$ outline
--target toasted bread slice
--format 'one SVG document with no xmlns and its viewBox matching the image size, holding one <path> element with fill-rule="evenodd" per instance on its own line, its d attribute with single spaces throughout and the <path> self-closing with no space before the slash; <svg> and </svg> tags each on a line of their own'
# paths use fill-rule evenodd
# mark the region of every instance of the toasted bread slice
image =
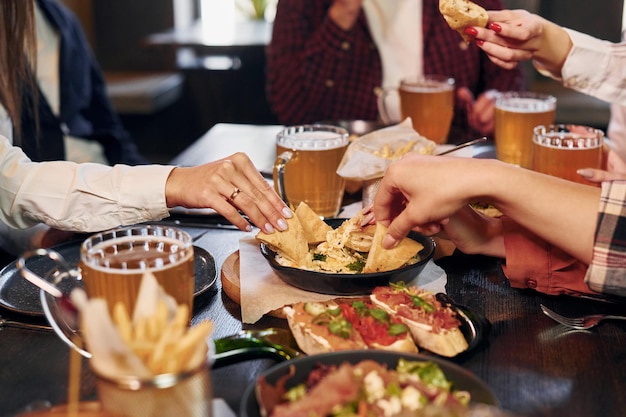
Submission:
<svg viewBox="0 0 626 417">
<path fill-rule="evenodd" d="M 351 332 L 349 337 L 343 337 L 332 333 L 326 325 L 312 323 L 317 314 L 307 311 L 307 305 L 312 303 L 299 302 L 293 305 L 284 307 L 283 311 L 287 319 L 289 327 L 298 345 L 303 352 L 310 355 L 341 350 L 366 349 L 367 346 L 359 334 L 355 331 Z"/>
<path fill-rule="evenodd" d="M 438 302 L 432 293 L 420 290 L 415 287 L 405 288 L 399 291 L 385 287 L 377 287 L 370 296 L 371 302 L 384 310 L 389 314 L 400 318 L 404 324 L 408 327 L 415 342 L 419 347 L 440 355 L 448 357 L 453 357 L 468 349 L 468 343 L 460 329 L 460 324 L 454 311 Z"/>
<path fill-rule="evenodd" d="M 464 29 L 469 26 L 476 26 L 485 27 L 488 22 L 488 16 L 486 10 L 482 7 L 468 0 L 440 0 L 439 7 L 441 13 L 448 24 L 451 28 L 459 33 L 465 41 L 469 43 L 472 39 L 469 35 L 465 34 Z"/>
</svg>

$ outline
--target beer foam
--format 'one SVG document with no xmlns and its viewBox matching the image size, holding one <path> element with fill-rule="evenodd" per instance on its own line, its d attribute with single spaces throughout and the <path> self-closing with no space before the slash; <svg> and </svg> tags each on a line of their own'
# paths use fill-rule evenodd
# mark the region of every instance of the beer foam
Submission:
<svg viewBox="0 0 626 417">
<path fill-rule="evenodd" d="M 516 97 L 510 97 L 505 100 L 497 102 L 497 108 L 506 111 L 520 113 L 539 113 L 554 110 L 556 104 L 552 101 L 546 101 L 534 98 Z"/>
<path fill-rule="evenodd" d="M 347 136 L 341 135 L 334 132 L 326 131 L 304 131 L 300 132 L 295 132 L 280 138 L 277 145 L 295 150 L 318 150 L 333 149 L 342 147 L 348 144 Z"/>
<path fill-rule="evenodd" d="M 192 246 L 185 248 L 183 243 L 179 240 L 162 236 L 126 236 L 103 242 L 93 246 L 88 252 L 86 263 L 93 269 L 104 271 L 113 268 L 118 273 L 133 273 L 159 270 L 166 266 L 171 267 L 187 261 L 193 254 Z"/>
</svg>

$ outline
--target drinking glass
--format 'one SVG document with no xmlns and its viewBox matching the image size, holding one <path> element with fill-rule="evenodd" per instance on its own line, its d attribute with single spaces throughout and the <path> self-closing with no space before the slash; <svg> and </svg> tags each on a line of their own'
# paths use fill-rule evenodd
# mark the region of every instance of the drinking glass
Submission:
<svg viewBox="0 0 626 417">
<path fill-rule="evenodd" d="M 405 79 L 401 81 L 399 88 L 384 89 L 378 98 L 378 107 L 383 121 L 388 124 L 400 121 L 394 115 L 394 105 L 397 106 L 398 95 L 401 119 L 411 118 L 413 128 L 421 135 L 439 144 L 446 144 L 454 112 L 454 97 L 455 81 L 451 77 L 436 75 L 426 75 L 421 77 Z"/>
<path fill-rule="evenodd" d="M 577 174 L 577 170 L 583 168 L 595 168 L 600 169 L 602 165 L 604 134 L 602 130 L 587 126 L 571 124 L 560 124 L 556 125 L 540 126 L 535 127 L 532 144 L 532 161 L 531 168 L 536 171 L 555 176 L 568 180 L 586 184 L 599 185 L 588 181 L 581 176 Z"/>
<path fill-rule="evenodd" d="M 132 314 L 139 291 L 142 278 L 145 273 L 152 273 L 165 292 L 176 300 L 178 304 L 186 304 L 192 312 L 194 287 L 194 269 L 193 242 L 191 236 L 184 231 L 173 227 L 150 225 L 141 225 L 119 228 L 95 234 L 87 238 L 81 246 L 81 255 L 79 265 L 86 292 L 90 298 L 99 297 L 106 299 L 110 310 L 118 302 L 122 302 Z"/>
<path fill-rule="evenodd" d="M 530 168 L 532 153 L 531 147 L 534 127 L 540 125 L 549 125 L 555 122 L 556 98 L 552 96 L 530 92 L 504 92 L 499 94 L 496 100 L 494 135 L 497 159 L 526 168 Z"/>
<path fill-rule="evenodd" d="M 349 144 L 348 131 L 339 127 L 327 125 L 301 125 L 287 127 L 278 133 L 276 145 L 277 158 L 274 165 L 273 176 L 276 189 L 286 203 L 295 208 L 303 201 L 319 215 L 325 218 L 331 218 L 336 216 L 340 210 L 345 188 L 345 179 L 336 173 L 338 167 Z"/>
</svg>

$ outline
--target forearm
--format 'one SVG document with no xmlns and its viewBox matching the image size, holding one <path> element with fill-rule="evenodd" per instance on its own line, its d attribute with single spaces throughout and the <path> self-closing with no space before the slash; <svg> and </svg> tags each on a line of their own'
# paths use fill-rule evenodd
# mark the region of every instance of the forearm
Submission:
<svg viewBox="0 0 626 417">
<path fill-rule="evenodd" d="M 560 77 L 562 67 L 573 46 L 572 41 L 567 32 L 564 28 L 543 18 L 539 18 L 542 26 L 542 30 L 539 49 L 533 53 L 533 59 L 535 64 L 538 68 L 549 72 L 556 77 Z"/>
<path fill-rule="evenodd" d="M 591 262 L 599 204 L 600 188 L 583 185 L 536 173 L 532 171 L 498 163 L 494 170 L 483 178 L 485 190 L 488 194 L 488 199 L 506 215 L 528 230 L 586 263 Z"/>
</svg>

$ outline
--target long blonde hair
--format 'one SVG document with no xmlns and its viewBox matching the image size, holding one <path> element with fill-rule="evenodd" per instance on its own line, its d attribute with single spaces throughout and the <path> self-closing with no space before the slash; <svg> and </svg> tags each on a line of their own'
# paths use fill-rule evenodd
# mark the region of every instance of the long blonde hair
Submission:
<svg viewBox="0 0 626 417">
<path fill-rule="evenodd" d="M 37 97 L 35 85 L 34 68 L 36 68 L 36 36 L 34 18 L 34 0 L 0 0 L 0 102 L 6 110 L 13 123 L 15 133 L 14 140 L 19 143 L 21 135 L 21 114 L 23 95 L 27 88 L 33 92 L 33 102 L 30 111 L 36 112 Z"/>
</svg>

